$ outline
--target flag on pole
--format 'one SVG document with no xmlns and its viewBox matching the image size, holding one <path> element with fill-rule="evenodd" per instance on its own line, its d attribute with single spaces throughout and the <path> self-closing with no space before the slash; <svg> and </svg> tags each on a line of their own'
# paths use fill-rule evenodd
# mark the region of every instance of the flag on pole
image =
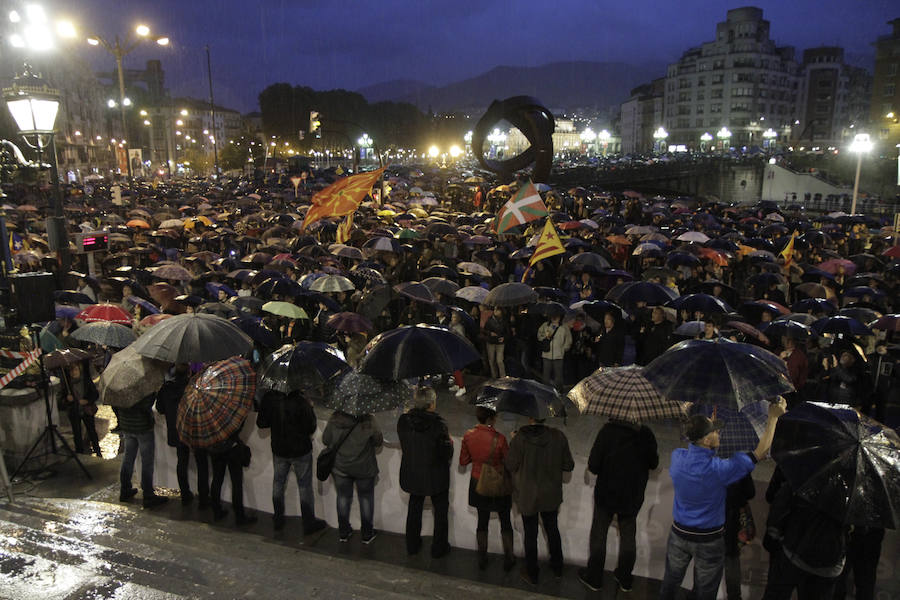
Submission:
<svg viewBox="0 0 900 600">
<path fill-rule="evenodd" d="M 549 257 L 564 253 L 565 250 L 557 233 L 555 227 L 550 219 L 547 219 L 534 253 L 531 257 L 529 264 L 529 268 L 539 261 Z"/>
<path fill-rule="evenodd" d="M 302 224 L 301 231 L 314 222 L 324 218 L 335 217 L 343 217 L 355 211 L 363 200 L 371 191 L 372 187 L 387 167 L 383 167 L 375 171 L 363 173 L 341 179 L 324 189 L 316 193 L 311 200 L 311 205 Z"/>
<path fill-rule="evenodd" d="M 785 269 L 789 268 L 792 262 L 794 245 L 794 241 L 797 235 L 796 229 L 792 234 L 792 235 L 788 243 L 785 247 L 780 254 L 784 259 L 784 263 L 783 268 Z"/>
<path fill-rule="evenodd" d="M 502 207 L 495 220 L 495 226 L 497 233 L 503 233 L 516 226 L 547 216 L 548 211 L 536 187 L 530 181 L 519 189 L 513 197 Z"/>
<path fill-rule="evenodd" d="M 339 243 L 344 244 L 349 241 L 352 228 L 354 213 L 350 212 L 346 217 L 344 221 L 338 226 L 336 234 L 336 242 Z"/>
</svg>

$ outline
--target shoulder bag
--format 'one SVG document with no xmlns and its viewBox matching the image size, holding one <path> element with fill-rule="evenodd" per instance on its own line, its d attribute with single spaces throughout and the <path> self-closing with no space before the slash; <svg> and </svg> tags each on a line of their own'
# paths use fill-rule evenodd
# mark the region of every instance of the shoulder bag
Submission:
<svg viewBox="0 0 900 600">
<path fill-rule="evenodd" d="M 326 481 L 331 474 L 335 464 L 338 451 L 341 446 L 346 440 L 360 421 L 356 421 L 353 425 L 340 439 L 335 445 L 326 447 L 322 450 L 317 458 L 316 469 L 316 476 L 321 481 Z"/>
<path fill-rule="evenodd" d="M 500 497 L 509 495 L 511 492 L 511 487 L 508 475 L 503 465 L 496 466 L 493 464 L 496 452 L 497 441 L 500 434 L 495 434 L 492 441 L 490 454 L 488 460 L 482 464 L 480 475 L 475 490 L 479 495 L 487 497 Z"/>
</svg>

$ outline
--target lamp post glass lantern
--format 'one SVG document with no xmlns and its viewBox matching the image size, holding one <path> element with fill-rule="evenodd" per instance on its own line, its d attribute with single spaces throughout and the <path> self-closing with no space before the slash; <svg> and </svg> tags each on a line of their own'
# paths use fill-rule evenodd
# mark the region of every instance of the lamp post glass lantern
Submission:
<svg viewBox="0 0 900 600">
<path fill-rule="evenodd" d="M 857 204 L 859 183 L 860 177 L 862 156 L 872 150 L 873 146 L 869 134 L 863 133 L 855 135 L 854 139 L 849 148 L 850 151 L 857 154 L 857 162 L 850 214 L 856 214 L 856 208 Z"/>
<path fill-rule="evenodd" d="M 666 149 L 665 144 L 669 133 L 661 126 L 653 133 L 653 137 L 659 153 L 664 153 Z"/>
</svg>

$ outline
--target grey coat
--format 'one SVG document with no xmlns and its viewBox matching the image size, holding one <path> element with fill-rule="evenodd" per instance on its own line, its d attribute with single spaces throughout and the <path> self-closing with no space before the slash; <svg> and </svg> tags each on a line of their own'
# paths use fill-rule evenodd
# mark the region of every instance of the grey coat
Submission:
<svg viewBox="0 0 900 600">
<path fill-rule="evenodd" d="M 359 422 L 353 417 L 345 413 L 335 412 L 329 420 L 323 433 L 322 440 L 325 446 L 336 445 L 351 427 L 356 426 L 339 448 L 332 473 L 342 476 L 358 479 L 365 479 L 377 476 L 379 472 L 375 451 L 383 442 L 383 436 L 370 415 L 365 415 L 359 418 Z"/>
<path fill-rule="evenodd" d="M 563 473 L 574 470 L 574 462 L 566 436 L 562 431 L 539 424 L 521 427 L 510 442 L 505 464 L 513 479 L 513 499 L 522 515 L 532 515 L 542 512 L 557 511 L 563 500 L 562 485 Z"/>
</svg>

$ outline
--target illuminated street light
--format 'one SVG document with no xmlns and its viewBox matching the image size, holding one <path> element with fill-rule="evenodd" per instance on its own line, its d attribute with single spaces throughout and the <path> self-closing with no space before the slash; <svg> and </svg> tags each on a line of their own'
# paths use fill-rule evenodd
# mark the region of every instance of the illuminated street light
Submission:
<svg viewBox="0 0 900 600">
<path fill-rule="evenodd" d="M 663 152 L 665 149 L 665 142 L 669 134 L 664 128 L 665 127 L 660 126 L 652 135 L 655 141 L 655 144 L 658 148 L 657 152 Z"/>
<path fill-rule="evenodd" d="M 436 158 L 439 156 L 440 152 L 439 148 L 435 145 L 433 145 L 429 147 L 428 151 L 428 155 L 432 158 Z"/>
<path fill-rule="evenodd" d="M 714 139 L 712 135 L 708 132 L 704 132 L 700 137 L 701 145 L 701 152 L 705 152 L 708 148 L 709 143 Z"/>
<path fill-rule="evenodd" d="M 143 109 L 139 111 L 139 115 L 142 116 L 146 117 L 148 114 L 149 113 L 145 110 Z"/>
<path fill-rule="evenodd" d="M 188 116 L 188 114 L 189 114 L 187 109 L 181 109 L 180 114 L 182 116 Z"/>
<path fill-rule="evenodd" d="M 455 159 L 462 155 L 463 151 L 458 145 L 454 145 L 449 148 L 449 153 L 451 157 Z"/>
<path fill-rule="evenodd" d="M 116 101 L 112 99 L 108 99 L 107 104 L 108 107 L 111 108 L 115 108 L 117 105 Z"/>
<path fill-rule="evenodd" d="M 716 137 L 722 141 L 722 147 L 723 153 L 727 147 L 730 147 L 730 139 L 732 135 L 731 131 L 726 127 L 724 126 L 717 132 Z"/>
<path fill-rule="evenodd" d="M 769 128 L 761 134 L 764 139 L 764 147 L 768 149 L 772 145 L 773 141 L 777 136 L 777 132 L 776 132 L 771 128 Z"/>
<path fill-rule="evenodd" d="M 149 27 L 145 25 L 141 24 L 135 28 L 135 33 L 142 37 L 146 37 L 149 35 L 150 31 Z"/>
<path fill-rule="evenodd" d="M 855 135 L 854 140 L 850 145 L 849 150 L 857 154 L 857 165 L 851 205 L 851 214 L 856 214 L 856 209 L 860 176 L 862 156 L 872 150 L 873 146 L 869 134 L 863 133 Z"/>
</svg>

